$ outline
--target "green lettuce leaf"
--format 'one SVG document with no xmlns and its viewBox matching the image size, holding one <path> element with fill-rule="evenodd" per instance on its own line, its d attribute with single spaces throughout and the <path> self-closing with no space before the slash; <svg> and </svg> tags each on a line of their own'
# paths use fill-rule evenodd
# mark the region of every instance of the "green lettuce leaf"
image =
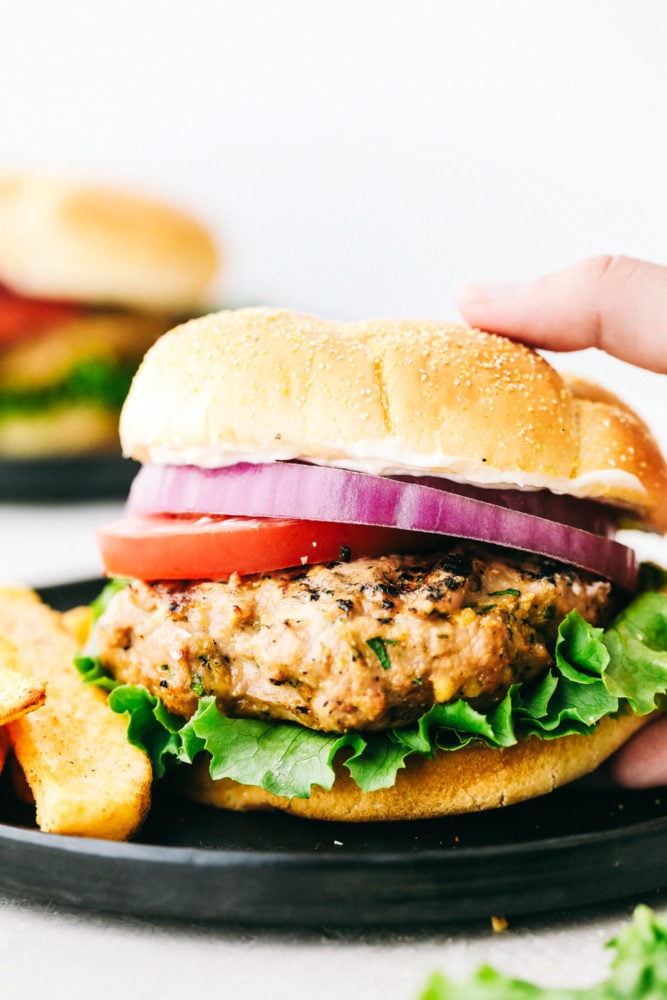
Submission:
<svg viewBox="0 0 667 1000">
<path fill-rule="evenodd" d="M 398 771 L 405 766 L 405 761 L 412 751 L 409 746 L 401 743 L 389 732 L 363 735 L 358 733 L 348 734 L 349 745 L 353 746 L 354 751 L 345 761 L 345 766 L 358 786 L 368 792 L 394 786 Z"/>
<path fill-rule="evenodd" d="M 641 595 L 622 612 L 601 639 L 609 655 L 609 663 L 605 675 L 605 681 L 610 693 L 626 699 L 633 710 L 639 714 L 647 714 L 662 703 L 661 696 L 667 692 L 667 593 L 648 592 Z"/>
<path fill-rule="evenodd" d="M 380 733 L 329 734 L 316 732 L 290 722 L 227 718 L 218 709 L 213 698 L 200 698 L 197 712 L 188 722 L 168 713 L 157 699 L 141 687 L 113 686 L 92 656 L 82 657 L 79 667 L 86 681 L 113 687 L 108 701 L 113 710 L 129 715 L 128 739 L 149 753 L 156 776 L 162 776 L 172 763 L 190 763 L 201 750 L 209 754 L 212 778 L 228 777 L 285 797 L 308 797 L 314 785 L 329 789 L 335 779 L 334 760 L 346 767 L 355 783 L 365 792 L 392 786 L 410 755 L 433 757 L 437 750 L 455 751 L 476 740 L 492 747 L 507 747 L 530 735 L 549 740 L 570 734 L 591 732 L 603 717 L 625 711 L 628 705 L 639 714 L 651 713 L 667 690 L 667 594 L 642 594 L 620 615 L 606 632 L 592 627 L 574 610 L 559 626 L 555 668 L 535 684 L 513 685 L 499 704 L 485 714 L 462 700 L 432 707 L 416 723 Z"/>
<path fill-rule="evenodd" d="M 215 780 L 226 777 L 247 785 L 257 785 L 277 795 L 285 795 L 288 788 L 291 797 L 308 798 L 314 784 L 329 790 L 334 781 L 333 758 L 339 750 L 350 742 L 349 736 L 330 736 L 295 725 L 278 725 L 260 720 L 227 718 L 216 707 L 215 698 L 201 699 L 200 709 L 191 721 L 192 728 L 211 757 L 210 773 Z"/>
<path fill-rule="evenodd" d="M 542 988 L 523 980 L 507 977 L 487 966 L 481 968 L 465 982 L 456 983 L 439 973 L 433 974 L 419 1000 L 663 1000 L 667 995 L 667 921 L 658 918 L 649 907 L 641 905 L 635 908 L 632 922 L 621 930 L 618 936 L 607 944 L 616 950 L 609 977 L 601 983 L 585 989 L 566 989 Z"/>
<path fill-rule="evenodd" d="M 145 687 L 129 685 L 116 685 L 109 695 L 109 705 L 115 713 L 128 715 L 128 741 L 146 752 L 151 761 L 155 778 L 160 778 L 164 776 L 169 758 L 190 765 L 198 753 L 204 749 L 204 741 L 197 736 L 192 727 L 192 720 L 187 721 L 168 712 L 158 698 L 150 694 Z"/>
<path fill-rule="evenodd" d="M 105 585 L 99 595 L 91 602 L 92 618 L 93 627 L 98 620 L 107 608 L 110 602 L 115 595 L 129 585 L 130 580 L 126 578 L 113 578 Z"/>
<path fill-rule="evenodd" d="M 546 739 L 590 731 L 606 715 L 613 714 L 619 710 L 619 699 L 608 692 L 603 679 L 609 656 L 602 642 L 603 630 L 591 626 L 576 612 L 571 612 L 560 625 L 555 648 L 556 670 L 546 676 L 536 685 L 529 686 L 518 694 L 516 710 L 517 728 L 522 737 L 533 735 Z"/>
<path fill-rule="evenodd" d="M 84 684 L 91 684 L 112 692 L 120 684 L 105 671 L 98 657 L 90 655 L 86 655 L 78 654 L 74 659 L 75 666 Z"/>
<path fill-rule="evenodd" d="M 562 675 L 577 683 L 594 683 L 599 680 L 609 661 L 609 654 L 600 640 L 603 634 L 603 629 L 594 627 L 587 623 L 578 615 L 568 615 L 561 624 L 555 647 L 556 666 Z"/>
<path fill-rule="evenodd" d="M 95 625 L 116 593 L 128 586 L 130 581 L 123 578 L 115 578 L 108 582 L 97 597 L 91 602 L 90 607 L 92 614 L 91 630 L 85 649 L 74 657 L 74 663 L 84 684 L 92 684 L 108 690 L 113 690 L 119 683 L 108 675 L 102 666 L 97 655 L 97 647 Z"/>
<path fill-rule="evenodd" d="M 65 405 L 80 403 L 119 410 L 128 392 L 134 372 L 134 367 L 111 359 L 90 357 L 79 360 L 59 381 L 38 387 L 4 386 L 0 391 L 0 419 L 18 414 L 28 415 Z"/>
</svg>

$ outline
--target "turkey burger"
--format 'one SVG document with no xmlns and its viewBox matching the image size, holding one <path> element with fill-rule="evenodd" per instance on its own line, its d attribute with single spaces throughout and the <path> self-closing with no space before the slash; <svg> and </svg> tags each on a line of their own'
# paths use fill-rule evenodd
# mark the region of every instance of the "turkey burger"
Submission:
<svg viewBox="0 0 667 1000">
<path fill-rule="evenodd" d="M 634 552 L 613 537 L 622 522 L 661 532 L 667 527 L 667 467 L 645 424 L 618 399 L 590 384 L 565 379 L 535 351 L 496 335 L 438 322 L 382 321 L 342 325 L 276 309 L 242 309 L 193 320 L 162 337 L 146 354 L 122 411 L 121 438 L 125 454 L 144 464 L 132 486 L 124 518 L 100 531 L 104 570 L 119 579 L 95 626 L 95 643 L 101 669 L 111 676 L 111 707 L 130 716 L 129 736 L 151 754 L 156 776 L 168 773 L 186 795 L 230 809 L 275 808 L 326 820 L 406 819 L 488 808 L 538 795 L 593 769 L 649 718 L 667 684 L 667 662 L 659 679 L 652 633 L 664 623 L 666 594 L 636 594 L 640 580 Z M 633 642 L 633 672 L 626 669 L 629 642 Z"/>
</svg>

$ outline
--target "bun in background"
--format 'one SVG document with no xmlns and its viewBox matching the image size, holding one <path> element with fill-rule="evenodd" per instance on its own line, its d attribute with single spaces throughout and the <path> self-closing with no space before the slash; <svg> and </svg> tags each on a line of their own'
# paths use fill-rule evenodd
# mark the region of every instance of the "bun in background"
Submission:
<svg viewBox="0 0 667 1000">
<path fill-rule="evenodd" d="M 0 279 L 15 291 L 25 295 L 71 300 L 95 304 L 186 313 L 201 307 L 219 265 L 216 244 L 205 227 L 189 215 L 162 202 L 133 193 L 34 174 L 0 178 Z"/>
</svg>

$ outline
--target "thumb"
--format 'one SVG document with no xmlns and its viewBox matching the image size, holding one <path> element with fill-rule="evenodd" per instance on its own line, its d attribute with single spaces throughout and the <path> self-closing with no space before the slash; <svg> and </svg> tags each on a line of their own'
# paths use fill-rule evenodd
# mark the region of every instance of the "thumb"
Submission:
<svg viewBox="0 0 667 1000">
<path fill-rule="evenodd" d="M 459 308 L 465 320 L 473 326 L 512 337 L 534 346 L 556 351 L 568 351 L 597 347 L 621 359 L 645 368 L 667 373 L 667 267 L 626 257 L 599 256 L 585 260 L 565 269 L 524 285 L 470 285 L 463 289 L 459 299 Z"/>
</svg>

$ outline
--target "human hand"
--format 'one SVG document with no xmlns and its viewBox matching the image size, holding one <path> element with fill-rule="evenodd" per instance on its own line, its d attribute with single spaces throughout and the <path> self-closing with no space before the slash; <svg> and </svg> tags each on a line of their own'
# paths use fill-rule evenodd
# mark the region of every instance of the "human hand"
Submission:
<svg viewBox="0 0 667 1000">
<path fill-rule="evenodd" d="M 470 325 L 509 336 L 535 346 L 555 351 L 569 351 L 597 347 L 621 359 L 654 371 L 667 373 L 667 267 L 625 257 L 600 256 L 585 260 L 567 268 L 524 285 L 469 285 L 464 288 L 459 299 L 459 310 Z"/>
<path fill-rule="evenodd" d="M 623 360 L 657 372 L 667 373 L 667 267 L 624 257 L 601 256 L 586 260 L 525 285 L 468 285 L 459 297 L 459 309 L 468 323 L 551 351 L 567 351 L 596 347 Z M 643 729 L 615 755 L 610 764 L 611 775 L 620 783 L 629 787 L 646 787 L 667 784 L 667 715 Z"/>
</svg>

